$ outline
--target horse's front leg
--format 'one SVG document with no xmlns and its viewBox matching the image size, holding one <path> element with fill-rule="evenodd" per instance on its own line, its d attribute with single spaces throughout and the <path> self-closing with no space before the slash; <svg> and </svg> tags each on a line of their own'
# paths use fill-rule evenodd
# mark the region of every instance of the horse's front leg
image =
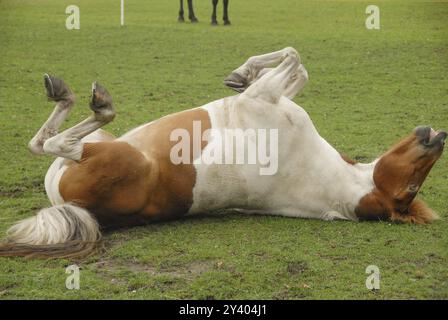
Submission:
<svg viewBox="0 0 448 320">
<path fill-rule="evenodd" d="M 301 63 L 300 56 L 294 48 L 286 48 L 282 50 L 271 54 L 248 59 L 247 71 L 243 67 L 242 71 L 249 75 L 254 77 L 254 81 L 249 85 L 242 95 L 246 98 L 260 100 L 275 105 L 279 102 L 280 98 L 286 94 L 296 79 L 298 70 Z M 259 78 L 259 72 L 276 62 L 280 62 L 277 67 L 270 69 Z"/>
<path fill-rule="evenodd" d="M 296 71 L 292 74 L 288 84 L 283 94 L 285 96 L 292 100 L 297 94 L 301 91 L 308 81 L 309 77 L 308 78 L 308 73 L 303 64 L 300 64 Z M 258 74 L 255 80 L 252 81 L 251 84 L 257 81 L 270 71 L 275 68 L 263 68 Z"/>
<path fill-rule="evenodd" d="M 308 79 L 308 74 L 304 66 L 300 62 L 300 58 L 294 48 L 286 48 L 285 49 L 263 55 L 250 57 L 244 64 L 235 70 L 225 79 L 224 84 L 238 92 L 243 92 L 252 85 L 269 73 L 275 69 L 273 67 L 284 61 L 285 57 L 294 53 L 297 57 L 298 61 L 297 68 L 292 72 L 282 93 L 282 95 L 286 96 L 291 99 L 304 87 Z"/>
<path fill-rule="evenodd" d="M 178 20 L 179 22 L 183 22 L 185 21 L 184 16 L 183 0 L 180 0 L 180 6 Z"/>
</svg>

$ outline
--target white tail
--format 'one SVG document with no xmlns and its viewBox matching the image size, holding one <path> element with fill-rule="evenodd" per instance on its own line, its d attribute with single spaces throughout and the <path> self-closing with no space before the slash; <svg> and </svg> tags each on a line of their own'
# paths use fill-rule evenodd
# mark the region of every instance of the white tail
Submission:
<svg viewBox="0 0 448 320">
<path fill-rule="evenodd" d="M 7 232 L 7 237 L 5 243 L 0 244 L 0 256 L 21 256 L 50 258 L 73 257 L 86 256 L 96 251 L 101 240 L 101 235 L 98 223 L 87 210 L 70 204 L 63 204 L 43 209 L 35 216 L 21 221 L 10 228 Z"/>
</svg>

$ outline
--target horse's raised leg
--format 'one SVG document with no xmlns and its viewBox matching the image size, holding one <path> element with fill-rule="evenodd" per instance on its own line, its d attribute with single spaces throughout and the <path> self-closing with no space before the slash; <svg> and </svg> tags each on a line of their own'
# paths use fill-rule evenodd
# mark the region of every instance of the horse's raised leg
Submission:
<svg viewBox="0 0 448 320">
<path fill-rule="evenodd" d="M 223 7 L 224 11 L 223 16 L 224 25 L 231 25 L 231 23 L 228 17 L 228 6 L 229 0 L 223 0 Z"/>
<path fill-rule="evenodd" d="M 212 13 L 211 22 L 212 25 L 218 25 L 217 16 L 217 8 L 218 0 L 212 0 L 213 9 Z"/>
<path fill-rule="evenodd" d="M 308 81 L 309 77 L 308 78 L 308 73 L 303 64 L 300 64 L 296 71 L 292 74 L 289 82 L 283 94 L 290 99 L 292 99 L 301 91 Z M 275 68 L 263 68 L 259 73 L 256 79 L 251 82 L 251 84 L 259 80 L 263 76 Z"/>
<path fill-rule="evenodd" d="M 244 64 L 232 72 L 224 81 L 225 85 L 238 92 L 243 92 L 250 86 L 272 71 L 277 68 L 272 68 L 285 60 L 288 55 L 292 55 L 297 57 L 297 68 L 291 74 L 282 94 L 292 99 L 304 86 L 308 80 L 308 74 L 304 66 L 300 62 L 300 58 L 295 49 L 291 48 L 284 48 L 286 49 L 263 55 L 250 57 Z"/>
<path fill-rule="evenodd" d="M 36 215 L 23 220 L 14 225 L 8 230 L 6 239 L 0 243 L 0 256 L 20 256 L 50 258 L 87 256 L 97 251 L 101 246 L 101 235 L 98 222 L 88 210 L 72 203 L 67 203 L 60 197 L 58 172 L 63 173 L 63 158 L 55 160 L 45 179 L 45 187 L 53 205 L 52 207 L 42 209 Z M 97 84 L 93 84 L 91 107 L 95 114 L 83 122 L 59 134 L 54 135 L 67 114 L 73 103 L 73 95 L 66 85 L 59 79 L 45 75 L 45 84 L 49 99 L 57 102 L 55 110 L 48 120 L 30 144 L 32 149 L 40 153 L 52 154 L 76 161 L 80 159 L 83 151 L 83 144 L 80 139 L 92 133 L 91 139 L 101 139 L 104 134 L 100 131 L 93 132 L 114 118 L 114 113 L 111 99 L 107 91 Z"/>
<path fill-rule="evenodd" d="M 284 50 L 271 54 L 266 55 L 265 57 L 261 56 L 258 57 L 249 64 L 253 64 L 253 68 L 258 70 L 255 77 L 257 80 L 250 85 L 244 92 L 242 95 L 248 98 L 255 99 L 260 99 L 272 104 L 277 104 L 281 97 L 284 96 L 296 76 L 297 71 L 300 65 L 300 58 L 296 50 L 292 48 L 285 48 Z M 272 63 L 279 60 L 280 64 L 257 79 L 258 72 Z"/>
<path fill-rule="evenodd" d="M 289 98 L 290 99 L 292 99 L 301 91 L 308 81 L 309 77 L 308 78 L 308 73 L 303 64 L 300 64 L 296 71 L 291 77 L 290 82 L 287 87 L 283 95 Z"/>
<path fill-rule="evenodd" d="M 198 21 L 198 20 L 195 15 L 193 7 L 193 0 L 188 0 L 189 16 L 190 21 L 193 23 L 197 23 Z"/>
<path fill-rule="evenodd" d="M 242 92 L 252 83 L 258 79 L 260 73 L 263 69 L 267 69 L 265 72 L 269 71 L 267 68 L 271 68 L 277 66 L 284 58 L 284 57 L 291 48 L 285 48 L 285 49 L 278 51 L 262 55 L 250 57 L 245 63 L 233 71 L 224 81 L 224 84 L 237 91 Z"/>
<path fill-rule="evenodd" d="M 180 7 L 178 19 L 179 22 L 183 22 L 185 21 L 184 16 L 183 0 L 180 0 Z"/>
<path fill-rule="evenodd" d="M 44 77 L 44 81 L 48 99 L 57 103 L 54 110 L 47 120 L 28 144 L 29 149 L 33 154 L 40 155 L 45 154 L 43 147 L 46 140 L 58 134 L 58 130 L 63 122 L 67 117 L 74 104 L 75 96 L 66 84 L 61 79 L 45 74 Z"/>
<path fill-rule="evenodd" d="M 90 104 L 90 108 L 94 113 L 84 121 L 47 140 L 42 147 L 45 153 L 50 154 L 77 161 L 81 159 L 83 151 L 83 142 L 80 140 L 113 120 L 115 116 L 115 111 L 113 107 L 112 100 L 107 90 L 95 82 L 92 85 L 92 98 Z"/>
</svg>

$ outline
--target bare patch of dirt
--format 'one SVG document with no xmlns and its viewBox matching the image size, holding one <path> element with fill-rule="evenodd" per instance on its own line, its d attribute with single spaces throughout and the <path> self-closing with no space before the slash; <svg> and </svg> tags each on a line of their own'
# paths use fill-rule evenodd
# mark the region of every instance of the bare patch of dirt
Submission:
<svg viewBox="0 0 448 320">
<path fill-rule="evenodd" d="M 305 261 L 295 261 L 293 262 L 289 262 L 287 265 L 287 272 L 292 275 L 295 275 L 300 274 L 309 270 L 309 267 L 307 262 Z"/>
<path fill-rule="evenodd" d="M 14 187 L 8 188 L 4 187 L 0 187 L 0 196 L 4 197 L 13 198 L 17 198 L 22 197 L 26 189 L 27 188 L 25 188 L 21 186 L 16 186 Z"/>
<path fill-rule="evenodd" d="M 201 274 L 214 268 L 214 262 L 210 260 L 200 261 L 195 261 L 183 264 L 158 267 L 151 264 L 146 264 L 141 262 L 128 260 L 109 259 L 100 261 L 95 264 L 98 271 L 105 270 L 113 272 L 124 270 L 139 273 L 146 273 L 152 276 L 167 276 L 192 280 Z"/>
<path fill-rule="evenodd" d="M 45 192 L 44 185 L 44 180 L 42 179 L 40 180 L 34 180 L 28 181 L 25 183 L 20 183 L 19 185 L 1 186 L 0 187 L 0 196 L 4 197 L 13 198 L 18 198 L 23 196 L 25 192 L 29 191 L 33 191 L 38 193 L 43 192 Z"/>
</svg>

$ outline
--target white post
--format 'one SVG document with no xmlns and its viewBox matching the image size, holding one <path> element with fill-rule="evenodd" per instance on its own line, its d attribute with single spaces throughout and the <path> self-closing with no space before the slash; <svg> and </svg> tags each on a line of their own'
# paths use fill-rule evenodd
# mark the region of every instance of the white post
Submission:
<svg viewBox="0 0 448 320">
<path fill-rule="evenodd" d="M 121 26 L 125 25 L 124 24 L 124 0 L 121 0 Z"/>
</svg>

